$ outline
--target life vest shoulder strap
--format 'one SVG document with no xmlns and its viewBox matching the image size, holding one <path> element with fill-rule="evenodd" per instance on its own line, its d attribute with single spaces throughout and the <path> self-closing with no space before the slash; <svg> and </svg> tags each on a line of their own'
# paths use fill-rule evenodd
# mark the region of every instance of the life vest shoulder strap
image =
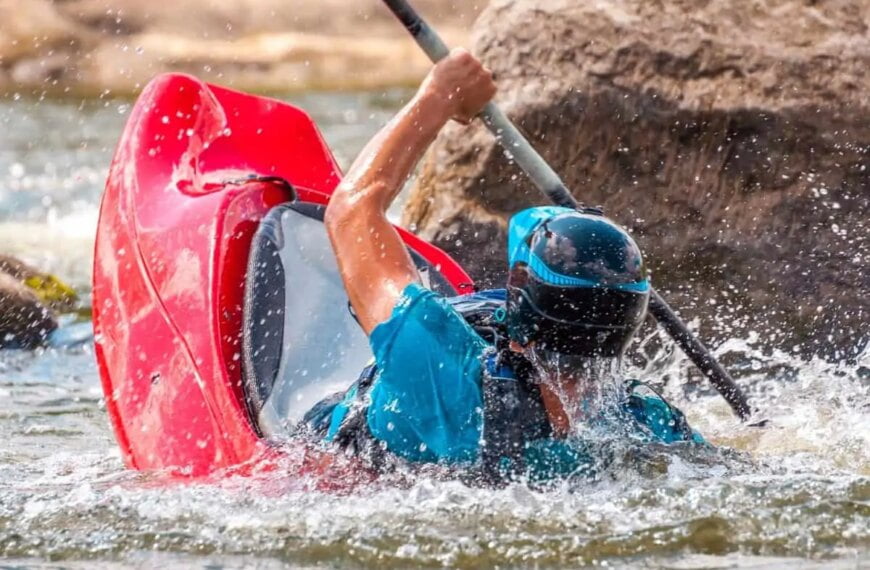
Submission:
<svg viewBox="0 0 870 570">
<path fill-rule="evenodd" d="M 481 452 L 481 468 L 484 479 L 491 484 L 498 484 L 523 471 L 525 467 L 525 450 L 529 441 L 549 437 L 552 429 L 549 423 L 538 386 L 530 381 L 528 367 L 522 366 L 521 356 L 505 351 L 492 350 L 486 357 L 482 382 L 483 404 L 483 426 Z"/>
<path fill-rule="evenodd" d="M 447 298 L 447 301 L 483 339 L 498 349 L 506 348 L 507 329 L 505 321 L 507 292 L 503 289 L 494 289 L 481 291 L 470 294 Z"/>
</svg>

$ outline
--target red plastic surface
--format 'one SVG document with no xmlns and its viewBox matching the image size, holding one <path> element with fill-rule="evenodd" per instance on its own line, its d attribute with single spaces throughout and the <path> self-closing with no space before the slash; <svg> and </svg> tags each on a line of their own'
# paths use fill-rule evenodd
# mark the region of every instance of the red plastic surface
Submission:
<svg viewBox="0 0 870 570">
<path fill-rule="evenodd" d="M 113 160 L 101 207 L 96 243 L 93 292 L 96 353 L 108 411 L 126 464 L 139 469 L 172 469 L 179 474 L 197 476 L 273 454 L 253 431 L 242 400 L 240 346 L 243 291 L 249 245 L 259 221 L 272 206 L 290 199 L 278 184 L 239 181 L 250 175 L 279 176 L 294 184 L 301 200 L 326 204 L 341 175 L 316 126 L 304 112 L 285 103 L 208 85 L 189 76 L 172 74 L 158 77 L 147 86 L 132 111 Z M 402 238 L 441 270 L 459 291 L 472 283 L 461 267 L 442 251 L 401 230 Z"/>
</svg>

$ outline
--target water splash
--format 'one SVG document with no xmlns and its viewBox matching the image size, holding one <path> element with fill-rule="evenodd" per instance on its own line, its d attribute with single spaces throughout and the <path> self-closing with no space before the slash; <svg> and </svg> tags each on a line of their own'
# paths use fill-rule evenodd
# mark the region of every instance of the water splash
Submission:
<svg viewBox="0 0 870 570">
<path fill-rule="evenodd" d="M 658 447 L 617 449 L 598 477 L 537 491 L 518 484 L 500 490 L 476 489 L 427 469 L 342 494 L 317 492 L 315 482 L 290 477 L 298 458 L 289 453 L 274 469 L 249 475 L 217 474 L 207 480 L 167 482 L 166 475 L 137 473 L 124 469 L 106 416 L 91 344 L 32 352 L 0 351 L 0 538 L 0 554 L 7 564 L 39 566 L 48 558 L 65 567 L 119 566 L 208 567 L 409 567 L 542 567 L 595 565 L 682 568 L 761 567 L 852 568 L 870 565 L 870 393 L 870 353 L 866 350 L 851 363 L 805 361 L 788 352 L 766 350 L 759 336 L 727 339 L 716 351 L 770 423 L 766 428 L 744 427 L 679 352 L 656 336 L 647 337 L 627 375 L 654 382 L 673 403 L 688 413 L 690 424 L 722 448 L 706 452 Z M 0 102 L 0 121 L 10 127 L 0 157 L 0 201 L 14 191 L 8 178 L 34 176 L 31 193 L 55 183 L 38 164 L 54 161 L 58 183 L 47 206 L 37 199 L 37 214 L 5 219 L 4 241 L 15 249 L 33 237 L 32 255 L 56 255 L 58 266 L 48 266 L 77 284 L 89 282 L 90 233 L 102 182 L 92 182 L 90 172 L 103 172 L 123 120 L 116 106 L 97 107 L 81 125 L 78 105 Z M 345 119 L 347 108 L 360 109 L 359 117 L 388 115 L 389 109 L 369 112 L 354 94 L 306 101 L 345 160 L 368 134 Z M 79 215 L 47 216 L 50 208 Z M 75 124 L 76 129 L 55 130 L 56 124 Z M 83 139 L 93 156 L 76 149 Z"/>
<path fill-rule="evenodd" d="M 792 360 L 791 355 L 760 355 L 738 340 L 728 349 L 747 348 L 745 370 L 737 376 L 770 415 L 772 428 L 741 428 L 717 396 L 669 383 L 664 390 L 688 411 L 695 426 L 716 442 L 730 447 L 704 453 L 662 446 L 646 448 L 642 455 L 624 448 L 597 478 L 536 491 L 518 483 L 502 490 L 479 489 L 426 472 L 340 494 L 317 492 L 311 482 L 288 477 L 298 459 L 289 454 L 274 469 L 247 476 L 220 474 L 203 481 L 167 482 L 164 476 L 124 471 L 106 422 L 89 347 L 33 354 L 10 351 L 1 354 L 0 434 L 9 442 L 0 455 L 0 550 L 6 557 L 135 561 L 146 552 L 159 552 L 174 564 L 231 564 L 255 551 L 259 560 L 311 566 L 509 566 L 514 567 L 598 564 L 703 568 L 741 565 L 856 562 L 867 556 L 870 479 L 867 475 L 867 362 L 850 366 Z M 667 367 L 681 368 L 683 362 L 669 357 Z"/>
</svg>

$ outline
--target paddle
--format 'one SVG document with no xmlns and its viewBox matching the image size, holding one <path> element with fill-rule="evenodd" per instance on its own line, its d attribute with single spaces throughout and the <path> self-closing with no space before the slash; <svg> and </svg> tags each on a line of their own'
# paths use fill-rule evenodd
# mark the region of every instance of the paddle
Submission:
<svg viewBox="0 0 870 570">
<path fill-rule="evenodd" d="M 491 102 L 482 110 L 481 117 L 484 123 L 517 164 L 549 199 L 558 205 L 576 209 L 579 205 L 558 175 L 495 104 Z M 708 378 L 742 421 L 748 419 L 752 412 L 745 396 L 727 372 L 656 291 L 652 289 L 649 310 L 702 373 Z M 405 0 L 384 0 L 384 2 L 402 23 L 433 62 L 437 62 L 449 54 L 449 49 L 437 34 Z"/>
</svg>

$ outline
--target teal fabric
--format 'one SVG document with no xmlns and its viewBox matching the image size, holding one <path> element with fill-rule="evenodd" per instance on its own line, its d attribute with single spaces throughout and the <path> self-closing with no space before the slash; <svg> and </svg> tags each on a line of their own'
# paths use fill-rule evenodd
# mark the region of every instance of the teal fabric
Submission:
<svg viewBox="0 0 870 570">
<path fill-rule="evenodd" d="M 697 431 L 690 430 L 689 439 L 679 427 L 678 415 L 682 418 L 682 413 L 672 407 L 659 397 L 651 396 L 639 396 L 632 394 L 622 411 L 632 415 L 637 423 L 626 430 L 622 420 L 626 417 L 618 412 L 614 417 L 608 418 L 596 427 L 601 433 L 613 434 L 623 432 L 626 438 L 640 445 L 656 442 L 669 444 L 688 441 L 698 444 L 708 444 Z M 606 461 L 608 453 L 605 449 L 594 449 L 595 442 L 578 440 L 541 439 L 529 443 L 525 451 L 524 457 L 527 467 L 525 475 L 533 482 L 542 482 L 569 477 L 579 477 L 595 476 L 598 468 L 597 462 Z"/>
<path fill-rule="evenodd" d="M 482 381 L 486 357 L 492 349 L 468 324 L 446 299 L 416 284 L 407 287 L 389 319 L 372 330 L 370 341 L 378 371 L 367 398 L 366 420 L 371 434 L 395 454 L 413 462 L 443 462 L 456 465 L 471 465 L 479 456 L 483 417 Z M 525 451 L 530 478 L 539 481 L 581 473 L 592 465 L 592 460 L 581 444 L 546 438 L 531 442 Z M 685 440 L 675 420 L 677 411 L 659 397 L 631 396 L 625 410 L 637 419 L 637 437 L 651 441 L 672 442 Z M 351 405 L 360 405 L 355 385 L 334 408 L 326 440 L 331 441 Z M 695 434 L 693 441 L 703 442 L 703 438 Z"/>
<path fill-rule="evenodd" d="M 516 261 L 527 261 L 530 254 L 528 247 L 525 242 L 526 238 L 541 224 L 547 220 L 557 215 L 573 211 L 571 208 L 556 206 L 542 206 L 525 209 L 515 214 L 510 219 L 508 230 L 508 267 L 512 266 Z"/>
<path fill-rule="evenodd" d="M 525 451 L 524 457 L 527 467 L 527 475 L 530 480 L 540 482 L 580 475 L 594 475 L 594 461 L 592 455 L 578 442 L 568 442 L 564 440 L 550 439 L 541 439 L 529 443 Z"/>
<path fill-rule="evenodd" d="M 633 416 L 637 422 L 649 431 L 649 441 L 659 441 L 665 443 L 675 443 L 686 439 L 683 433 L 678 427 L 679 421 L 684 419 L 681 412 L 672 407 L 664 400 L 656 396 L 646 396 L 632 395 L 628 403 L 627 409 Z M 698 443 L 706 443 L 705 439 L 696 430 L 691 430 L 691 441 Z"/>
<path fill-rule="evenodd" d="M 490 347 L 448 303 L 446 299 L 415 283 L 407 287 L 389 319 L 372 330 L 370 341 L 379 372 L 371 391 L 367 422 L 373 436 L 385 443 L 390 451 L 410 461 L 468 463 L 476 461 L 482 425 L 482 399 L 481 386 L 483 353 Z"/>
<path fill-rule="evenodd" d="M 333 411 L 326 437 L 326 441 L 333 441 L 350 407 L 357 398 L 358 390 L 358 385 L 354 384 L 345 394 L 341 401 L 336 406 Z"/>
</svg>

